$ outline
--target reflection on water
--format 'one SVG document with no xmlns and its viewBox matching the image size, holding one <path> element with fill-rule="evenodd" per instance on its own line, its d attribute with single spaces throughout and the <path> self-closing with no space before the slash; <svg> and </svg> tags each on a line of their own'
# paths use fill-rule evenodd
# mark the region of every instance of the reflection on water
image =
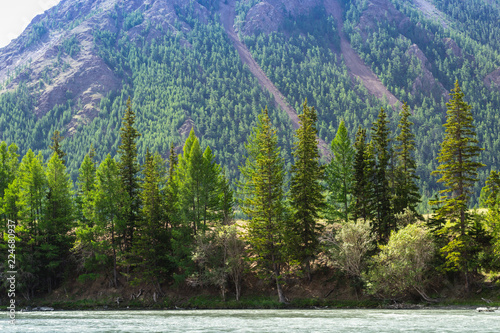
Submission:
<svg viewBox="0 0 500 333">
<path fill-rule="evenodd" d="M 479 313 L 473 310 L 190 310 L 172 311 L 90 311 L 38 312 L 18 313 L 16 326 L 8 324 L 6 312 L 0 313 L 0 332 L 34 332 L 38 333 L 61 332 L 89 333 L 100 332 L 242 332 L 265 332 L 269 333 L 282 332 L 290 333 L 299 332 L 361 332 L 365 333 L 378 332 L 491 332 L 500 333 L 500 312 L 486 313 Z"/>
</svg>

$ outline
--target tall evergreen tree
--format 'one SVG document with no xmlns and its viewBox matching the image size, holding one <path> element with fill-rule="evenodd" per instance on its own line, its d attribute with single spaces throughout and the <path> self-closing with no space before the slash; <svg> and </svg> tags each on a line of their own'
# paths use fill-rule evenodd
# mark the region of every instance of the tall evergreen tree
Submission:
<svg viewBox="0 0 500 333">
<path fill-rule="evenodd" d="M 176 178 L 176 174 L 178 162 L 177 157 L 173 143 L 172 143 L 170 148 L 169 161 L 168 175 L 167 184 L 165 203 L 165 211 L 166 217 L 165 224 L 165 228 L 172 227 L 177 224 L 178 216 L 177 210 L 178 202 L 178 188 Z"/>
<path fill-rule="evenodd" d="M 413 154 L 415 150 L 415 137 L 411 130 L 412 123 L 409 119 L 411 113 L 408 105 L 404 102 L 400 116 L 400 120 L 398 126 L 400 132 L 396 139 L 395 154 L 396 158 L 395 183 L 394 214 L 401 213 L 407 208 L 416 213 L 416 207 L 420 201 L 420 196 L 418 187 L 415 182 L 420 178 L 416 174 L 416 163 Z"/>
<path fill-rule="evenodd" d="M 221 173 L 221 168 L 215 161 L 211 148 L 208 145 L 203 154 L 203 158 L 202 162 L 203 164 L 201 184 L 202 189 L 201 194 L 201 202 L 204 228 L 206 229 L 208 223 L 219 221 L 221 212 L 220 207 L 220 184 L 219 184 Z"/>
<path fill-rule="evenodd" d="M 63 162 L 65 164 L 64 158 L 66 155 L 66 154 L 61 148 L 61 146 L 60 146 L 63 139 L 63 138 L 58 130 L 56 130 L 51 138 L 52 142 L 52 145 L 48 147 L 52 150 L 52 151 L 56 153 Z"/>
<path fill-rule="evenodd" d="M 127 248 L 132 244 L 134 231 L 139 218 L 141 202 L 139 193 L 140 189 L 140 167 L 137 158 L 137 153 L 136 140 L 140 135 L 134 126 L 136 116 L 131 105 L 131 100 L 129 96 L 124 116 L 122 119 L 122 126 L 120 129 L 121 142 L 118 150 L 120 157 L 119 167 L 122 184 L 122 188 L 126 194 L 126 200 L 124 204 L 126 229 L 124 231 L 124 241 Z"/>
<path fill-rule="evenodd" d="M 136 256 L 136 266 L 138 266 L 143 274 L 142 278 L 151 283 L 155 286 L 157 292 L 161 293 L 161 283 L 170 276 L 172 268 L 169 258 L 171 250 L 171 242 L 170 231 L 165 221 L 166 217 L 165 203 L 166 175 L 165 163 L 157 152 L 153 157 L 147 148 L 145 159 L 144 174 L 144 180 L 141 193 L 142 209 L 142 216 L 135 239 L 134 248 L 134 252 Z"/>
<path fill-rule="evenodd" d="M 373 205 L 372 203 L 374 194 L 373 193 L 373 168 L 374 162 L 369 151 L 369 147 L 366 142 L 367 138 L 366 129 L 359 127 L 356 136 L 356 140 L 354 145 L 355 151 L 354 159 L 353 186 L 353 201 L 354 206 L 353 211 L 353 216 L 354 220 L 362 218 L 365 222 L 373 218 Z"/>
<path fill-rule="evenodd" d="M 110 251 L 112 255 L 113 286 L 118 286 L 117 262 L 121 247 L 121 239 L 120 235 L 123 235 L 127 227 L 126 218 L 128 213 L 123 206 L 123 201 L 127 199 L 127 194 L 123 189 L 123 184 L 119 167 L 115 160 L 108 154 L 105 160 L 99 166 L 97 170 L 96 181 L 96 187 L 94 197 L 94 206 L 96 226 L 99 233 L 98 239 L 102 244 L 101 249 L 104 251 Z"/>
<path fill-rule="evenodd" d="M 303 113 L 299 115 L 300 126 L 296 131 L 295 137 L 296 139 L 293 150 L 294 162 L 291 169 L 290 199 L 292 208 L 291 221 L 291 226 L 294 240 L 296 244 L 293 253 L 295 258 L 304 265 L 309 278 L 311 278 L 311 269 L 310 264 L 317 254 L 319 245 L 319 236 L 322 230 L 321 225 L 317 223 L 319 216 L 319 212 L 323 209 L 325 205 L 323 193 L 323 187 L 321 184 L 324 174 L 324 169 L 320 164 L 320 156 L 318 148 L 317 131 L 316 127 L 317 117 L 316 111 L 314 107 L 308 107 L 306 99 L 303 105 Z"/>
<path fill-rule="evenodd" d="M 492 170 L 481 192 L 481 202 L 488 210 L 486 217 L 486 221 L 489 229 L 493 237 L 492 242 L 495 257 L 497 258 L 497 264 L 500 264 L 500 194 L 500 172 Z"/>
<path fill-rule="evenodd" d="M 181 209 L 181 213 L 183 216 L 184 223 L 190 223 L 192 230 L 192 236 L 196 235 L 199 229 L 205 227 L 202 225 L 203 217 L 203 207 L 202 203 L 203 189 L 203 172 L 204 168 L 203 161 L 203 154 L 200 145 L 199 140 L 196 136 L 194 130 L 191 130 L 189 137 L 187 138 L 183 148 L 183 155 L 179 158 L 179 162 L 177 178 L 179 189 L 179 202 Z"/>
<path fill-rule="evenodd" d="M 7 219 L 17 221 L 17 208 L 15 205 L 15 197 L 13 201 L 9 190 L 9 187 L 15 185 L 12 185 L 16 178 L 19 166 L 19 160 L 18 147 L 13 143 L 7 147 L 6 142 L 2 141 L 0 144 L 0 222 L 2 225 L 0 231 L 6 226 Z"/>
<path fill-rule="evenodd" d="M 19 222 L 19 228 L 16 235 L 20 240 L 16 249 L 16 261 L 20 263 L 17 268 L 19 279 L 16 279 L 19 289 L 27 299 L 34 297 L 35 289 L 40 288 L 41 280 L 43 277 L 45 268 L 41 265 L 46 263 L 41 260 L 40 246 L 43 244 L 44 230 L 46 214 L 45 213 L 48 189 L 46 176 L 43 164 L 43 158 L 40 152 L 37 156 L 29 149 L 20 164 L 18 177 L 12 184 L 17 185 L 9 187 L 13 198 L 17 199 L 15 204 L 18 208 Z"/>
<path fill-rule="evenodd" d="M 243 178 L 243 182 L 239 185 L 242 191 L 242 200 L 240 204 L 242 210 L 250 219 L 246 225 L 246 239 L 250 245 L 251 259 L 255 261 L 260 269 L 275 280 L 280 302 L 286 302 L 282 287 L 282 269 L 287 262 L 286 257 L 288 251 L 284 243 L 286 226 L 284 217 L 285 209 L 283 186 L 284 186 L 284 165 L 277 142 L 276 130 L 273 128 L 266 108 L 259 116 L 257 125 L 248 139 L 246 146 L 248 154 L 245 165 L 240 167 Z"/>
<path fill-rule="evenodd" d="M 74 226 L 74 221 L 73 184 L 67 172 L 63 161 L 55 151 L 47 163 L 46 172 L 46 176 L 48 188 L 45 213 L 45 217 L 40 224 L 43 240 L 40 249 L 42 253 L 41 263 L 45 268 L 43 272 L 47 276 L 46 282 L 50 293 L 53 283 L 58 281 L 63 275 L 63 264 L 68 261 L 69 255 L 69 251 L 72 246 L 74 238 L 71 232 Z"/>
<path fill-rule="evenodd" d="M 93 201 L 93 193 L 95 189 L 97 167 L 95 161 L 94 162 L 95 151 L 92 145 L 88 154 L 84 158 L 79 170 L 79 175 L 77 180 L 78 194 L 76 199 L 78 220 L 85 225 L 92 227 L 93 225 L 92 217 Z"/>
<path fill-rule="evenodd" d="M 452 98 L 447 104 L 447 120 L 445 124 L 445 137 L 441 145 L 441 149 L 437 158 L 439 166 L 432 174 L 440 175 L 438 182 L 443 183 L 446 188 L 440 191 L 441 197 L 430 204 L 442 206 L 435 212 L 438 218 L 446 219 L 452 223 L 443 230 L 449 237 L 449 243 L 441 251 L 446 254 L 447 267 L 452 270 L 458 270 L 465 273 L 466 286 L 467 290 L 470 284 L 469 275 L 472 258 L 469 258 L 469 252 L 467 245 L 470 241 L 468 237 L 470 230 L 470 218 L 467 212 L 469 202 L 474 185 L 477 180 L 478 169 L 484 165 L 477 160 L 481 150 L 474 129 L 473 118 L 470 105 L 464 101 L 464 95 L 457 80 L 450 94 Z"/>
<path fill-rule="evenodd" d="M 372 140 L 376 162 L 374 177 L 374 198 L 375 218 L 373 222 L 374 231 L 379 241 L 383 243 L 387 242 L 389 238 L 391 230 L 395 230 L 395 224 L 392 212 L 391 201 L 391 190 L 389 184 L 388 171 L 391 153 L 390 152 L 390 131 L 388 125 L 387 114 L 382 107 L 377 119 L 372 126 Z"/>
<path fill-rule="evenodd" d="M 346 222 L 351 218 L 353 206 L 352 203 L 353 198 L 355 150 L 351 144 L 343 119 L 340 124 L 336 135 L 331 145 L 333 157 L 326 170 L 326 179 L 328 186 L 329 195 L 328 200 L 328 206 L 329 218 L 331 221 L 340 219 Z M 366 179 L 359 180 L 366 182 Z M 364 156 L 362 166 L 364 163 Z"/>
</svg>

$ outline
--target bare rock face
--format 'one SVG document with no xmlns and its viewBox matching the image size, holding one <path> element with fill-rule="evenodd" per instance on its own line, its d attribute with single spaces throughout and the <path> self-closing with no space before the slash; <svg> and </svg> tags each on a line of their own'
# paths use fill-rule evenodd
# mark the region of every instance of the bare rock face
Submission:
<svg viewBox="0 0 500 333">
<path fill-rule="evenodd" d="M 426 56 L 416 44 L 412 44 L 407 51 L 406 54 L 413 57 L 417 58 L 420 63 L 422 68 L 422 72 L 415 80 L 412 87 L 412 94 L 416 94 L 417 91 L 424 91 L 428 94 L 439 94 L 445 98 L 446 101 L 449 98 L 447 90 L 443 86 L 442 84 L 435 79 L 431 71 L 431 65 Z"/>
<path fill-rule="evenodd" d="M 461 49 L 456 43 L 453 39 L 449 38 L 444 38 L 443 41 L 444 42 L 446 47 L 452 52 L 454 56 L 458 57 L 462 57 L 462 51 Z"/>
<path fill-rule="evenodd" d="M 394 22 L 398 25 L 400 29 L 407 29 L 410 22 L 401 12 L 396 9 L 392 3 L 388 0 L 369 0 L 366 10 L 362 14 L 359 21 L 358 27 L 360 30 L 363 37 L 366 38 L 366 30 L 372 30 L 376 28 L 377 22 L 381 21 L 385 21 Z"/>
<path fill-rule="evenodd" d="M 281 10 L 278 9 L 269 3 L 267 2 L 260 2 L 250 9 L 247 14 L 244 26 L 242 28 L 242 33 L 247 36 L 257 34 L 262 32 L 268 34 L 274 31 L 277 31 L 284 18 Z"/>
<path fill-rule="evenodd" d="M 500 90 L 500 68 L 499 68 L 494 71 L 486 76 L 484 80 L 485 85 L 489 87 L 490 88 L 495 88 L 499 90 Z"/>
<path fill-rule="evenodd" d="M 174 0 L 62 0 L 58 5 L 35 17 L 26 30 L 16 39 L 0 50 L 0 93 L 14 90 L 22 83 L 28 87 L 36 98 L 34 113 L 39 119 L 56 106 L 67 104 L 68 100 L 72 102 L 73 108 L 72 120 L 66 126 L 70 136 L 82 124 L 90 122 L 99 112 L 100 100 L 109 93 L 121 89 L 123 78 L 118 76 L 101 57 L 94 38 L 96 31 L 118 32 L 115 10 L 116 6 L 128 14 L 140 9 L 143 17 L 142 22 L 127 31 L 129 39 L 133 41 L 142 34 L 147 24 L 152 26 L 145 38 L 150 41 L 154 38 L 161 38 L 163 34 L 158 27 L 165 31 L 189 31 L 192 27 L 178 18 L 176 13 L 191 10 L 200 22 L 207 22 L 210 15 L 209 10 L 195 1 Z M 71 54 L 65 53 L 63 45 L 70 40 L 74 42 L 78 48 Z"/>
<path fill-rule="evenodd" d="M 306 14 L 312 9 L 322 4 L 322 0 L 267 0 L 258 3 L 251 8 L 247 14 L 241 31 L 243 35 L 251 35 L 259 33 L 265 33 L 267 34 L 278 30 L 284 21 L 285 17 L 289 15 L 293 17 Z"/>
</svg>

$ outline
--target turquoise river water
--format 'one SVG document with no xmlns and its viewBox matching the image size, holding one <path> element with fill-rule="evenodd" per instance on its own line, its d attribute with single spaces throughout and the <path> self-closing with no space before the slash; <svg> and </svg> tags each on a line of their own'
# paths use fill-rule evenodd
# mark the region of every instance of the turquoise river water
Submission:
<svg viewBox="0 0 500 333">
<path fill-rule="evenodd" d="M 66 311 L 17 313 L 15 325 L 9 323 L 6 312 L 0 312 L 0 332 L 39 333 L 66 332 L 83 333 L 106 332 L 176 332 L 182 333 L 193 332 L 205 333 L 212 332 L 251 332 L 282 333 L 329 332 L 361 332 L 365 333 L 380 332 L 463 332 L 500 333 L 500 312 L 486 313 L 469 310 L 437 310 L 430 310 L 186 310 L 144 311 Z"/>
</svg>

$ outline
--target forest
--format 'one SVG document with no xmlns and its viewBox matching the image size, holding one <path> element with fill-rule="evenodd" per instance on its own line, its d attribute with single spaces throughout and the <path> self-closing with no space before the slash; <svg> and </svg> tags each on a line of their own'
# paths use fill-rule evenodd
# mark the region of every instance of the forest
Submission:
<svg viewBox="0 0 500 333">
<path fill-rule="evenodd" d="M 291 276 L 310 282 L 320 269 L 341 274 L 357 292 L 379 299 L 436 301 L 440 296 L 438 290 L 448 283 L 458 286 L 466 295 L 489 279 L 498 280 L 500 264 L 500 174 L 493 170 L 482 187 L 480 200 L 483 210 L 471 210 L 471 200 L 477 183 L 483 152 L 476 135 L 472 110 L 457 80 L 450 94 L 443 136 L 437 154 L 437 168 L 431 172 L 443 189 L 429 201 L 434 213 L 424 217 L 416 210 L 421 201 L 415 156 L 418 139 L 414 133 L 413 114 L 406 103 L 401 106 L 396 133 L 391 133 L 388 116 L 382 107 L 370 127 L 358 126 L 354 141 L 342 119 L 331 143 L 329 161 L 321 158 L 318 146 L 318 112 L 304 100 L 299 125 L 292 138 L 293 164 L 287 169 L 277 129 L 266 107 L 261 109 L 247 138 L 239 166 L 240 180 L 231 181 L 225 165 L 218 163 L 219 154 L 191 130 L 179 155 L 172 143 L 167 158 L 147 147 L 143 163 L 139 163 L 137 117 L 130 97 L 121 123 L 117 157 L 108 154 L 100 163 L 96 159 L 96 148 L 92 147 L 80 162 L 77 180 L 74 184 L 67 169 L 69 157 L 61 147 L 65 139 L 57 130 L 52 134 L 51 157 L 47 160 L 30 149 L 21 157 L 15 143 L 0 142 L 0 215 L 4 242 L 0 244 L 3 253 L 12 252 L 15 256 L 18 292 L 27 300 L 47 294 L 73 278 L 84 285 L 104 276 L 110 286 L 149 285 L 160 297 L 169 288 L 180 286 L 213 286 L 219 290 L 222 298 L 233 297 L 238 301 L 245 290 L 241 287 L 250 276 L 255 276 L 274 286 L 279 302 L 288 303 L 284 287 Z M 2 261 L 2 271 L 6 271 L 7 261 Z M 14 222 L 15 229 L 7 227 Z M 4 279 L 2 288 L 8 288 Z"/>
<path fill-rule="evenodd" d="M 130 12 L 121 6 L 113 7 L 105 17 L 113 25 L 108 29 L 92 29 L 92 46 L 122 83 L 99 100 L 96 113 L 71 128 L 85 106 L 67 88 L 65 100 L 44 114 L 35 114 L 38 99 L 44 90 L 53 83 L 59 74 L 69 72 L 72 64 L 85 51 L 82 42 L 69 33 L 40 77 L 35 80 L 28 64 L 17 69 L 4 84 L 19 82 L 14 88 L 0 94 L 0 140 L 16 144 L 22 157 L 30 149 L 41 152 L 45 161 L 51 157 L 51 137 L 57 129 L 66 139 L 60 143 L 68 156 L 66 166 L 72 180 L 77 181 L 80 163 L 93 145 L 97 162 L 104 161 L 108 153 L 116 157 L 120 139 L 119 131 L 127 97 L 131 96 L 137 116 L 136 126 L 141 135 L 137 140 L 138 160 L 144 164 L 147 147 L 167 158 L 172 142 L 177 153 L 181 152 L 191 124 L 199 138 L 217 152 L 217 161 L 226 167 L 226 176 L 233 182 L 240 178 L 239 164 L 245 155 L 245 143 L 260 109 L 266 105 L 278 135 L 286 170 L 290 171 L 293 164 L 293 128 L 285 112 L 275 107 L 273 99 L 258 83 L 241 61 L 219 21 L 216 2 L 199 1 L 211 14 L 202 20 L 198 17 L 192 1 L 175 9 L 177 20 L 172 31 L 152 23 L 146 14 L 147 6 Z M 483 83 L 484 77 L 500 66 L 500 58 L 495 36 L 497 8 L 486 4 L 475 5 L 477 1 L 443 1 L 437 6 L 454 25 L 448 29 L 429 19 L 405 1 L 394 0 L 390 3 L 409 19 L 402 27 L 389 17 L 381 19 L 371 26 L 362 26 L 363 16 L 369 10 L 367 1 L 343 0 L 343 30 L 354 49 L 388 89 L 401 101 L 406 101 L 413 112 L 414 133 L 417 138 L 415 149 L 417 183 L 422 197 L 417 210 L 422 214 L 433 211 L 428 201 L 442 189 L 430 173 L 437 168 L 438 144 L 443 136 L 448 94 L 458 78 L 473 109 L 478 139 L 484 149 L 481 160 L 486 166 L 480 169 L 471 200 L 472 205 L 478 207 L 481 188 L 492 170 L 497 170 L 499 161 L 496 152 L 500 150 L 498 110 L 500 106 L 500 91 Z M 353 80 L 339 51 L 339 33 L 335 19 L 320 6 L 309 12 L 290 17 L 273 33 L 258 32 L 241 37 L 257 62 L 295 110 L 300 113 L 304 99 L 316 107 L 318 136 L 330 143 L 336 135 L 340 120 L 344 119 L 350 138 L 354 142 L 358 126 L 368 128 L 375 120 L 381 107 L 387 111 L 391 135 L 397 132 L 399 110 L 372 96 L 360 82 Z M 70 33 L 88 19 L 103 13 L 92 12 L 75 20 L 66 21 L 53 15 L 39 22 L 29 36 L 26 47 L 36 45 L 53 29 Z M 245 18 L 256 1 L 237 1 L 235 26 L 245 24 Z"/>
</svg>

